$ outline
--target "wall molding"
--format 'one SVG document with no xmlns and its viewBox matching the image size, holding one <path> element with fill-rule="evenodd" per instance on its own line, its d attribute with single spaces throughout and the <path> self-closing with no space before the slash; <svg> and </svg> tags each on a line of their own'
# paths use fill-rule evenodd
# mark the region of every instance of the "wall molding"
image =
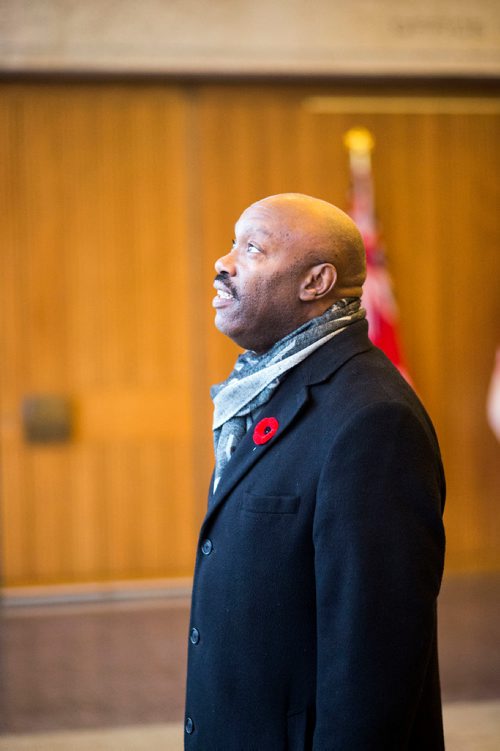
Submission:
<svg viewBox="0 0 500 751">
<path fill-rule="evenodd" d="M 15 609 L 54 605 L 106 604 L 113 603 L 176 600 L 184 601 L 191 597 L 192 583 L 192 577 L 179 577 L 181 578 L 141 579 L 101 582 L 77 583 L 31 586 L 7 587 L 0 589 L 0 604 L 5 607 Z"/>
</svg>

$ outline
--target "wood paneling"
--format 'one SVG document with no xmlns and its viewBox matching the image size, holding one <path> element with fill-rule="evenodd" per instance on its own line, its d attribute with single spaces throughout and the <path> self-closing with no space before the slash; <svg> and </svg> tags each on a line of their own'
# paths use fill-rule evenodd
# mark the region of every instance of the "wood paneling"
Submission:
<svg viewBox="0 0 500 751">
<path fill-rule="evenodd" d="M 0 101 L 1 281 L 1 454 L 2 574 L 9 585 L 186 575 L 191 572 L 197 528 L 206 502 L 206 486 L 212 462 L 208 385 L 228 375 L 238 349 L 214 330 L 211 304 L 214 260 L 229 248 L 235 219 L 252 200 L 280 191 L 303 191 L 347 207 L 348 165 L 341 138 L 350 126 L 361 124 L 373 130 L 377 204 L 400 308 L 403 342 L 413 379 L 437 426 L 450 485 L 447 515 L 449 571 L 500 567 L 498 445 L 486 424 L 485 399 L 498 333 L 500 108 L 496 99 L 437 96 L 397 98 L 392 91 L 342 92 L 329 86 L 38 84 L 4 84 Z M 71 397 L 75 407 L 75 436 L 70 444 L 49 446 L 24 444 L 19 409 L 24 394 L 57 393 Z M 320 107 L 310 105 L 312 95 L 328 97 Z"/>
<path fill-rule="evenodd" d="M 2 93 L 3 188 L 8 205 L 1 222 L 4 325 L 2 340 L 2 456 L 3 577 L 8 584 L 182 574 L 191 568 L 196 526 L 197 481 L 193 449 L 192 350 L 197 345 L 190 311 L 187 200 L 187 112 L 184 95 L 177 88 L 92 86 L 6 86 Z M 21 439 L 20 408 L 23 395 L 49 392 L 70 396 L 75 406 L 75 438 L 70 444 L 58 446 L 25 445 Z"/>
</svg>

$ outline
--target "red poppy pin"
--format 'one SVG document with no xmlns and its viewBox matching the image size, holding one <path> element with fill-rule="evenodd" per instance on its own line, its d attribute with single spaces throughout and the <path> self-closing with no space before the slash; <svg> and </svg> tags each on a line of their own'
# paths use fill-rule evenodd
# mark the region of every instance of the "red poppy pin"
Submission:
<svg viewBox="0 0 500 751">
<path fill-rule="evenodd" d="M 253 434 L 253 439 L 255 444 L 260 445 L 267 443 L 277 432 L 279 425 L 278 420 L 273 417 L 267 417 L 259 421 L 255 427 Z"/>
</svg>

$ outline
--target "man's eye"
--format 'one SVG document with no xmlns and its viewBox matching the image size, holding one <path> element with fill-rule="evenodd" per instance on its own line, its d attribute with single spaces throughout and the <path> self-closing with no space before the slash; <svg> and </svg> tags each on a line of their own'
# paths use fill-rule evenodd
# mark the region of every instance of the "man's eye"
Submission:
<svg viewBox="0 0 500 751">
<path fill-rule="evenodd" d="M 256 254 L 261 252 L 259 248 L 251 243 L 249 243 L 247 247 L 247 251 L 250 253 L 254 253 Z"/>
</svg>

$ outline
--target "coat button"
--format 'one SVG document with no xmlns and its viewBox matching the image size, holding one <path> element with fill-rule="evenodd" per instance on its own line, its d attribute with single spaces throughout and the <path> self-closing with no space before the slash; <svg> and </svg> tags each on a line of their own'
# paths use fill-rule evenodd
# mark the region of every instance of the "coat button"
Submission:
<svg viewBox="0 0 500 751">
<path fill-rule="evenodd" d="M 190 635 L 190 639 L 191 643 L 195 645 L 198 644 L 198 643 L 200 639 L 200 635 L 198 629 L 193 627 L 191 630 Z"/>
<path fill-rule="evenodd" d="M 191 717 L 187 717 L 185 723 L 185 732 L 188 734 L 192 734 L 194 730 L 194 725 L 193 721 Z"/>
<path fill-rule="evenodd" d="M 205 539 L 202 544 L 201 549 L 203 554 L 207 556 L 211 553 L 213 549 L 213 545 L 211 540 L 209 539 Z"/>
</svg>

